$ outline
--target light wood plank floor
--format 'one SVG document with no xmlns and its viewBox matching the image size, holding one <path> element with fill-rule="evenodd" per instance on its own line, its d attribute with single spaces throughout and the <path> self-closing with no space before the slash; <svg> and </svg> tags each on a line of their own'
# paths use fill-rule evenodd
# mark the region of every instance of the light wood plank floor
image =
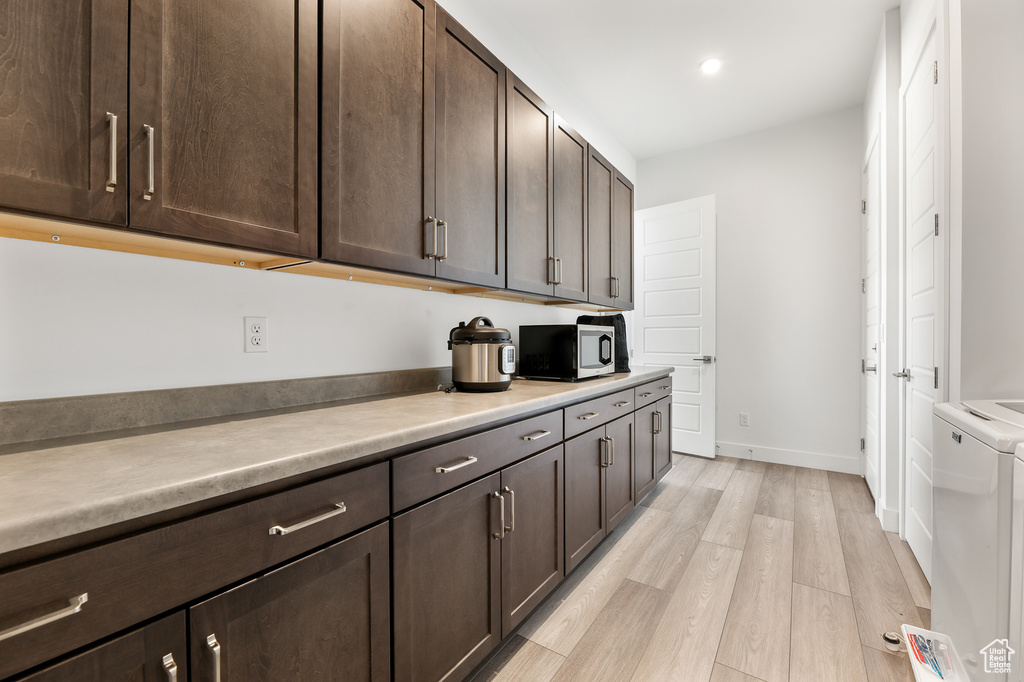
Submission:
<svg viewBox="0 0 1024 682">
<path fill-rule="evenodd" d="M 906 682 L 914 680 L 906 655 L 885 652 L 879 635 L 904 623 L 928 625 L 930 618 L 930 589 L 907 543 L 880 528 L 866 484 L 859 477 L 720 457 L 713 461 L 676 455 L 675 467 L 658 486 L 471 680 L 475 682 L 659 682 L 678 679 L 690 682 Z"/>
</svg>

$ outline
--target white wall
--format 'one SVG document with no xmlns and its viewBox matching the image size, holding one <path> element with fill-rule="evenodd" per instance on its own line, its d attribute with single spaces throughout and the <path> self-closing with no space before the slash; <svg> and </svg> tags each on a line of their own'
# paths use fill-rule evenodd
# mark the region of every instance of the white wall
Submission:
<svg viewBox="0 0 1024 682">
<path fill-rule="evenodd" d="M 477 315 L 488 315 L 496 326 L 509 328 L 517 338 L 519 324 L 574 321 L 581 311 L 275 272 L 260 271 L 38 242 L 0 239 L 0 401 L 355 373 L 451 365 L 446 343 L 450 328 Z M 243 316 L 268 316 L 269 353 L 243 353 Z"/>
<path fill-rule="evenodd" d="M 881 235 L 880 272 L 883 337 L 880 346 L 878 373 L 882 387 L 880 405 L 880 449 L 879 496 L 876 502 L 876 511 L 885 530 L 898 531 L 900 502 L 900 382 L 891 379 L 891 373 L 899 370 L 901 354 L 900 318 L 899 137 L 900 34 L 901 26 L 900 11 L 897 7 L 884 15 L 866 94 L 864 109 L 864 153 L 866 158 L 872 144 L 879 144 L 880 171 L 879 185 L 881 197 L 880 231 Z"/>
<path fill-rule="evenodd" d="M 860 174 L 864 115 L 859 107 L 784 126 L 649 159 L 638 163 L 637 208 L 644 208 L 711 194 L 716 195 L 718 222 L 717 434 L 721 454 L 744 456 L 751 447 L 756 458 L 860 473 L 860 406 Z M 750 427 L 739 427 L 738 412 L 750 414 Z"/>
<path fill-rule="evenodd" d="M 1024 68 L 1024 4 L 1020 0 L 990 0 L 958 3 L 962 45 L 962 186 L 961 399 L 1024 398 L 1024 184 L 1024 129 L 1021 124 L 1024 107 L 1024 92 L 1019 83 Z"/>
</svg>

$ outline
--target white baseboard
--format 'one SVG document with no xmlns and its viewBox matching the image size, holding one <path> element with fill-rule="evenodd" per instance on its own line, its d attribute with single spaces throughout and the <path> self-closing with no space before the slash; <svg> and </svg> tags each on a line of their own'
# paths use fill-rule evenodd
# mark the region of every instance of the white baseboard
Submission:
<svg viewBox="0 0 1024 682">
<path fill-rule="evenodd" d="M 734 443 L 718 442 L 717 447 L 717 454 L 737 458 L 833 471 L 858 475 L 862 475 L 862 466 L 859 457 L 847 457 L 831 454 L 797 451 Z"/>
<path fill-rule="evenodd" d="M 878 508 L 875 515 L 879 518 L 883 530 L 890 532 L 899 532 L 899 511 L 895 509 L 883 508 Z"/>
</svg>

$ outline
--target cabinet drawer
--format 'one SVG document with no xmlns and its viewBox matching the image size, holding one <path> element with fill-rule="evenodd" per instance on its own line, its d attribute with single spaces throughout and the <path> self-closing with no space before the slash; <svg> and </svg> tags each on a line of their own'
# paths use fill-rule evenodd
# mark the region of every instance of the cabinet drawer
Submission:
<svg viewBox="0 0 1024 682">
<path fill-rule="evenodd" d="M 639 408 L 645 406 L 663 398 L 671 395 L 672 389 L 672 380 L 671 376 L 667 376 L 638 386 L 634 388 L 636 407 Z"/>
<path fill-rule="evenodd" d="M 392 505 L 395 512 L 406 508 L 508 465 L 563 440 L 561 409 L 552 412 L 398 458 L 393 459 Z"/>
<path fill-rule="evenodd" d="M 565 409 L 565 437 L 570 438 L 579 434 L 606 423 L 616 418 L 630 413 L 635 409 L 633 388 L 615 393 L 569 407 Z"/>
<path fill-rule="evenodd" d="M 0 665 L 0 679 L 23 670 L 216 590 L 388 516 L 388 467 L 383 463 L 135 535 L 30 566 L 0 574 Z M 62 616 L 35 627 L 22 627 L 56 613 Z"/>
</svg>

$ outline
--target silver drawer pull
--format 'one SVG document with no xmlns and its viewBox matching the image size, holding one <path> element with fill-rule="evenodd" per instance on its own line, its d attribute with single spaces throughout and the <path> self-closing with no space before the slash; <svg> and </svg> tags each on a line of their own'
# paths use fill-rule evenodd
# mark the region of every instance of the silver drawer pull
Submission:
<svg viewBox="0 0 1024 682">
<path fill-rule="evenodd" d="M 551 434 L 551 432 L 547 430 L 542 430 L 530 435 L 524 436 L 521 438 L 525 441 L 535 441 L 539 439 L 547 436 Z"/>
<path fill-rule="evenodd" d="M 80 612 L 83 606 L 88 600 L 88 593 L 83 593 L 68 600 L 68 606 L 61 609 L 0 632 L 0 641 L 8 639 Z"/>
<path fill-rule="evenodd" d="M 214 676 L 213 677 L 214 682 L 221 682 L 221 646 L 217 640 L 215 634 L 210 634 L 207 638 L 207 646 L 211 649 L 214 658 L 213 663 Z"/>
<path fill-rule="evenodd" d="M 619 408 L 627 406 L 631 404 L 631 401 L 621 401 L 616 403 L 615 402 L 614 406 Z"/>
<path fill-rule="evenodd" d="M 347 511 L 346 505 L 343 502 L 335 504 L 335 509 L 319 516 L 312 518 L 289 527 L 283 527 L 279 525 L 272 526 L 269 530 L 269 535 L 286 535 L 341 514 Z"/>
<path fill-rule="evenodd" d="M 106 192 L 115 192 L 117 181 L 117 115 L 107 111 L 106 118 L 109 124 L 110 136 L 110 152 L 109 175 L 106 184 Z"/>
<path fill-rule="evenodd" d="M 579 420 L 590 420 L 600 415 L 596 412 L 591 412 L 584 415 L 577 416 Z"/>
<path fill-rule="evenodd" d="M 478 460 L 476 457 L 470 456 L 463 461 L 454 465 L 446 467 L 435 467 L 435 473 L 441 474 L 445 474 L 465 467 L 477 462 Z"/>
<path fill-rule="evenodd" d="M 168 682 L 177 682 L 177 666 L 172 654 L 168 653 L 162 658 L 162 664 L 166 674 Z"/>
<path fill-rule="evenodd" d="M 671 387 L 671 385 L 665 385 L 659 387 L 659 390 L 669 390 Z"/>
<path fill-rule="evenodd" d="M 648 391 L 640 394 L 641 399 L 642 398 L 645 398 L 650 396 L 653 395 L 653 392 Z"/>
</svg>

